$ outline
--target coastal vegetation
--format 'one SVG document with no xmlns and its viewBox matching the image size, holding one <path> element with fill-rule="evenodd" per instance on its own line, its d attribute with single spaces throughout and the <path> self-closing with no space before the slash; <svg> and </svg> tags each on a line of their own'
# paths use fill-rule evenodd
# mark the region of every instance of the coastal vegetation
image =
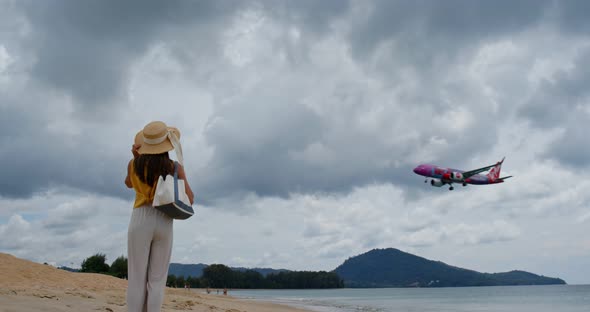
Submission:
<svg viewBox="0 0 590 312">
<path fill-rule="evenodd" d="M 171 287 L 182 287 L 186 284 L 192 287 L 231 288 L 236 289 L 311 289 L 334 288 L 341 288 L 344 286 L 343 282 L 336 273 L 321 271 L 317 272 L 307 271 L 284 271 L 276 273 L 270 273 L 266 275 L 254 270 L 235 270 L 222 264 L 214 264 L 204 268 L 201 277 L 181 276 L 169 275 L 167 285 Z"/>
<path fill-rule="evenodd" d="M 199 272 L 198 276 L 168 274 L 167 287 L 183 287 L 187 285 L 193 288 L 203 288 L 207 287 L 218 288 L 247 289 L 304 289 L 341 288 L 345 285 L 335 272 L 294 271 L 265 269 L 261 269 L 262 273 L 255 270 L 240 268 L 233 269 L 222 264 L 215 264 L 211 265 L 190 265 L 190 268 Z M 98 253 L 83 260 L 79 272 L 105 274 L 121 278 L 127 278 L 127 258 L 123 256 L 116 259 L 111 265 L 107 264 L 106 254 Z M 69 268 L 60 267 L 65 270 L 75 271 Z"/>
<path fill-rule="evenodd" d="M 128 260 L 126 257 L 122 256 L 119 257 L 110 265 L 106 263 L 106 254 L 98 253 L 83 260 L 81 264 L 81 268 L 78 272 L 89 273 L 96 273 L 105 274 L 113 276 L 120 278 L 127 278 L 127 268 Z M 70 271 L 76 271 L 69 268 L 61 267 L 63 269 Z"/>
<path fill-rule="evenodd" d="M 184 264 L 170 263 L 167 286 L 171 287 L 212 288 L 257 289 L 310 289 L 333 288 L 412 287 L 451 287 L 474 286 L 527 285 L 539 285 L 566 284 L 562 279 L 542 276 L 519 270 L 501 273 L 483 273 L 449 265 L 439 261 L 430 260 L 392 248 L 376 249 L 348 259 L 333 271 L 327 272 L 277 270 L 268 268 L 232 268 L 222 264 Z M 106 255 L 98 253 L 82 261 L 80 272 L 102 273 L 126 279 L 127 271 L 127 258 L 120 256 L 110 266 L 106 262 Z"/>
</svg>

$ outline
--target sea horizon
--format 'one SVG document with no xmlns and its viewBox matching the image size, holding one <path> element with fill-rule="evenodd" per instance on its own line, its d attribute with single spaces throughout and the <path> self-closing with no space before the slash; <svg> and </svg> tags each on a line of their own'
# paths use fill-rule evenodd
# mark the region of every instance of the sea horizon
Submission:
<svg viewBox="0 0 590 312">
<path fill-rule="evenodd" d="M 318 312 L 399 312 L 403 311 L 414 312 L 474 312 L 548 312 L 552 311 L 569 312 L 580 312 L 587 311 L 590 306 L 590 284 L 581 285 L 532 285 L 498 286 L 445 287 L 435 288 L 354 288 L 302 290 L 231 290 L 231 295 L 239 298 L 283 304 Z"/>
</svg>

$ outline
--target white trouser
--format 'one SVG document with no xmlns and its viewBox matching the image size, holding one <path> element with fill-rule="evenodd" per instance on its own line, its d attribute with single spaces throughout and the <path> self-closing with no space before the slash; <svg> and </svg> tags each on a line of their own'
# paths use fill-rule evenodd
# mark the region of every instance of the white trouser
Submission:
<svg viewBox="0 0 590 312">
<path fill-rule="evenodd" d="M 173 239 L 173 219 L 149 205 L 133 209 L 128 231 L 128 275 L 127 306 L 129 312 L 160 312 L 164 297 L 164 291 L 167 278 Z"/>
</svg>

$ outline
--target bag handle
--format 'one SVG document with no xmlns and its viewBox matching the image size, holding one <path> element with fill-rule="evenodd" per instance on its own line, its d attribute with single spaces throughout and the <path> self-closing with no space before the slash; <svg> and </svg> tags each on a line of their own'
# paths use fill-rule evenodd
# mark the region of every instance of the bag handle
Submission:
<svg viewBox="0 0 590 312">
<path fill-rule="evenodd" d="M 178 179 L 178 162 L 176 161 L 174 161 L 174 180 L 177 181 Z"/>
<path fill-rule="evenodd" d="M 174 198 L 175 202 L 178 201 L 179 197 L 178 192 L 178 162 L 176 161 L 174 161 Z"/>
</svg>

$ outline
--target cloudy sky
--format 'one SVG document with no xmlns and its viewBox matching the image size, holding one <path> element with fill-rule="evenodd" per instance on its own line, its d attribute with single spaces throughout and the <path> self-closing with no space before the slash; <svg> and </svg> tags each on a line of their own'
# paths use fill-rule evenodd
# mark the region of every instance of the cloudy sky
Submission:
<svg viewBox="0 0 590 312">
<path fill-rule="evenodd" d="M 284 268 L 298 270 L 331 270 L 351 256 L 376 248 L 393 247 L 432 259 L 486 273 L 519 269 L 564 279 L 569 283 L 590 283 L 590 145 L 587 137 L 590 121 L 590 2 L 586 1 L 211 1 L 0 1 L 0 251 L 35 261 L 78 267 L 84 258 L 101 251 L 111 261 L 126 252 L 126 237 L 134 193 L 123 184 L 134 134 L 154 119 L 180 128 L 188 177 L 197 197 L 196 216 L 175 224 L 172 261 L 183 263 L 222 263 L 233 266 Z M 411 171 L 420 162 L 473 170 L 505 157 L 503 173 L 516 176 L 501 185 L 457 187 L 454 191 L 429 186 Z"/>
</svg>

